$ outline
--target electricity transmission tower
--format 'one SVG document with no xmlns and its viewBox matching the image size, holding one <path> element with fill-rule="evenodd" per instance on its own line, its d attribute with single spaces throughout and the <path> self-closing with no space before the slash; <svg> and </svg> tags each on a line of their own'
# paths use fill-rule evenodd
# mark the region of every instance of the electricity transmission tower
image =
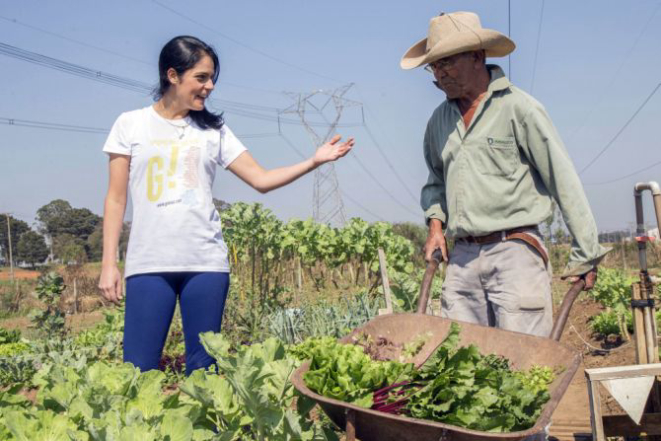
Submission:
<svg viewBox="0 0 661 441">
<path fill-rule="evenodd" d="M 297 114 L 317 149 L 330 139 L 339 123 L 343 110 L 347 107 L 362 106 L 362 103 L 346 99 L 344 95 L 354 84 L 349 84 L 333 90 L 318 90 L 308 93 L 287 93 L 295 102 L 289 107 L 280 112 L 284 114 Z M 333 162 L 324 164 L 315 170 L 313 194 L 313 217 L 316 222 L 343 225 L 346 221 L 343 202 Z M 321 121 L 313 121 L 309 115 L 315 115 L 316 119 L 321 119 Z"/>
</svg>

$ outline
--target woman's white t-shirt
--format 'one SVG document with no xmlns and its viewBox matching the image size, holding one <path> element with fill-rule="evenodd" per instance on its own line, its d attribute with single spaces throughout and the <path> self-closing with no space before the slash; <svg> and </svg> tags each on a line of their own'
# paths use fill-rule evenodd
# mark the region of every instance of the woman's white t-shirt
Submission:
<svg viewBox="0 0 661 441">
<path fill-rule="evenodd" d="M 227 247 L 223 240 L 220 217 L 213 203 L 211 190 L 217 165 L 227 168 L 246 148 L 225 124 L 220 130 L 202 130 L 189 117 L 177 120 L 164 119 L 151 106 L 121 114 L 114 124 L 103 148 L 104 152 L 130 156 L 129 185 L 133 206 L 133 216 L 125 267 L 125 277 L 142 273 L 196 271 L 229 272 Z"/>
</svg>

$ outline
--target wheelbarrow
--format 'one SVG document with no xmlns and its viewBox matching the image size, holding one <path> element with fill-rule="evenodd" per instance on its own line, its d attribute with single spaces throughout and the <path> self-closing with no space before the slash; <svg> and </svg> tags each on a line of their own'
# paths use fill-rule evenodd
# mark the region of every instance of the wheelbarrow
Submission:
<svg viewBox="0 0 661 441">
<path fill-rule="evenodd" d="M 364 408 L 316 394 L 306 386 L 302 376 L 309 370 L 309 361 L 300 366 L 292 375 L 292 383 L 299 392 L 317 402 L 335 424 L 346 429 L 348 441 L 353 441 L 357 438 L 363 441 L 430 441 L 453 440 L 463 441 L 486 440 L 520 440 L 539 433 L 550 423 L 552 414 L 569 385 L 580 363 L 580 355 L 559 342 L 573 302 L 584 287 L 584 281 L 580 280 L 573 284 L 565 297 L 550 337 L 546 338 L 461 322 L 460 346 L 477 345 L 484 354 L 492 353 L 503 356 L 510 360 L 513 369 L 528 369 L 534 364 L 561 368 L 561 372 L 549 386 L 550 399 L 544 406 L 534 426 L 524 431 L 501 433 L 492 433 L 473 430 L 443 423 L 390 414 Z M 438 258 L 428 264 L 421 288 L 417 313 L 390 314 L 377 317 L 338 341 L 345 344 L 353 344 L 353 337 L 363 333 L 375 337 L 383 336 L 399 348 L 421 335 L 429 336 L 421 350 L 411 361 L 417 366 L 421 366 L 447 336 L 453 320 L 425 314 L 431 283 L 440 261 Z M 392 358 L 400 356 L 394 351 Z"/>
</svg>

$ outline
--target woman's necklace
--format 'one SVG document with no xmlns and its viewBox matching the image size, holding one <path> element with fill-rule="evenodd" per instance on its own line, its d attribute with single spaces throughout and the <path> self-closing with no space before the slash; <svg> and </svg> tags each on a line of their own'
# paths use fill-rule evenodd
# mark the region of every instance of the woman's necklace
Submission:
<svg viewBox="0 0 661 441">
<path fill-rule="evenodd" d="M 182 139 L 185 135 L 186 130 L 190 125 L 189 118 L 188 116 L 180 119 L 169 119 L 165 117 L 157 111 L 157 112 L 166 123 L 175 128 L 178 139 Z M 159 110 L 163 111 L 162 106 L 159 106 Z"/>
<path fill-rule="evenodd" d="M 180 140 L 184 137 L 186 130 L 186 129 L 189 125 L 189 123 L 185 121 L 185 124 L 181 125 L 174 124 L 169 121 L 167 122 L 174 126 L 178 137 Z"/>
</svg>

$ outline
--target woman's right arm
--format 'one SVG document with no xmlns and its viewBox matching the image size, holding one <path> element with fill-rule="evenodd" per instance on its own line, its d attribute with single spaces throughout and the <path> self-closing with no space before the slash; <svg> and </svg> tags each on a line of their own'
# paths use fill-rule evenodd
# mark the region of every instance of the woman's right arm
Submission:
<svg viewBox="0 0 661 441">
<path fill-rule="evenodd" d="M 116 258 L 126 205 L 129 173 L 130 156 L 115 154 L 110 154 L 109 165 L 109 184 L 104 206 L 102 271 L 99 282 L 99 287 L 105 299 L 118 305 L 123 296 L 122 287 L 122 276 L 117 266 Z"/>
</svg>

